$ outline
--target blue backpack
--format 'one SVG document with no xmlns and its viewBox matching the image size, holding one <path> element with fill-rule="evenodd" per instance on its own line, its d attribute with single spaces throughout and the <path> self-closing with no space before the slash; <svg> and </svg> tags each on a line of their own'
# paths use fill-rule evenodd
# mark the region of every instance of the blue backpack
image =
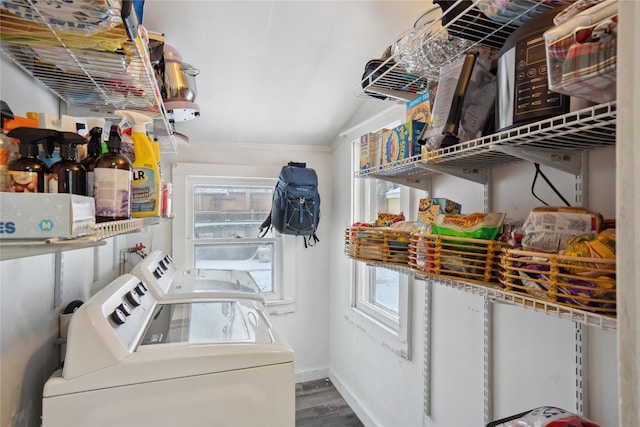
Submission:
<svg viewBox="0 0 640 427">
<path fill-rule="evenodd" d="M 320 196 L 318 190 L 318 180 L 315 170 L 306 167 L 306 163 L 290 162 L 282 168 L 273 194 L 272 209 L 269 215 L 260 227 L 259 237 L 264 237 L 271 227 L 281 233 L 305 237 L 305 247 L 315 245 L 319 240 L 316 233 L 320 217 Z"/>
</svg>

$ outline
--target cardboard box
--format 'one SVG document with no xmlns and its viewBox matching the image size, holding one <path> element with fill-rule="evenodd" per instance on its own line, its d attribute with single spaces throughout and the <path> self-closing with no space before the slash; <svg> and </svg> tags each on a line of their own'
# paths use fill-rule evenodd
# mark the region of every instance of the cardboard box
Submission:
<svg viewBox="0 0 640 427">
<path fill-rule="evenodd" d="M 367 134 L 368 141 L 369 147 L 369 154 L 370 170 L 375 171 L 379 170 L 381 168 L 382 160 L 382 130 L 372 133 Z"/>
<path fill-rule="evenodd" d="M 95 229 L 95 203 L 92 197 L 68 194 L 10 193 L 2 192 L 0 196 L 0 239 L 30 239 L 73 238 L 92 233 Z"/>
<path fill-rule="evenodd" d="M 367 172 L 370 167 L 369 144 L 368 138 L 368 134 L 366 135 L 362 135 L 360 139 L 360 172 Z"/>
<path fill-rule="evenodd" d="M 415 121 L 423 123 L 430 123 L 431 113 L 429 92 L 425 92 L 412 100 L 406 103 L 406 122 Z"/>
<path fill-rule="evenodd" d="M 445 198 L 422 198 L 419 202 L 417 222 L 422 225 L 432 225 L 437 215 L 442 213 L 445 214 L 459 214 L 462 210 L 460 204 Z"/>
<path fill-rule="evenodd" d="M 411 134 L 405 123 L 392 129 L 385 137 L 383 144 L 383 164 L 388 166 L 409 157 L 409 152 L 410 148 L 409 143 Z"/>
<path fill-rule="evenodd" d="M 417 156 L 415 160 L 421 159 L 422 147 L 417 142 L 419 135 L 426 124 L 421 122 L 416 122 L 412 121 L 401 125 L 393 129 L 386 136 L 383 132 L 383 159 L 382 161 L 383 165 L 391 165 L 399 161 L 408 159 L 412 157 Z"/>
</svg>

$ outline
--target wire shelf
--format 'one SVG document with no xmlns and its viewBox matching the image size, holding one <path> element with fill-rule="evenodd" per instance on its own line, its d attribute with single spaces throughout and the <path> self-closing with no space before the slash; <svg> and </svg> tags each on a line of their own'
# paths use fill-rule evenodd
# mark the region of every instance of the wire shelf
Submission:
<svg viewBox="0 0 640 427">
<path fill-rule="evenodd" d="M 538 13 L 551 9 L 547 0 L 519 0 L 518 9 L 499 22 L 488 17 L 483 13 L 481 0 L 466 1 L 456 0 L 435 21 L 416 27 L 409 37 L 409 45 L 415 46 L 412 50 L 404 53 L 412 56 L 420 50 L 428 50 L 431 45 L 438 44 L 439 41 L 459 37 L 468 42 L 456 52 L 445 57 L 438 55 L 426 60 L 424 65 L 415 70 L 398 54 L 379 60 L 375 69 L 367 69 L 360 83 L 359 96 L 371 96 L 405 102 L 427 91 L 436 78 L 431 74 L 469 52 L 483 51 L 493 60 L 507 39 L 523 21 Z M 553 2 L 553 7 L 569 4 L 571 0 L 557 0 Z"/>
<path fill-rule="evenodd" d="M 421 175 L 439 173 L 436 166 L 448 166 L 458 168 L 462 171 L 489 167 L 521 160 L 520 150 L 529 150 L 541 152 L 557 152 L 558 157 L 567 152 L 576 152 L 615 145 L 616 135 L 616 101 L 589 107 L 552 118 L 502 131 L 480 138 L 460 143 L 450 147 L 430 152 L 427 158 L 416 156 L 387 165 L 378 170 L 367 170 L 356 172 L 355 177 L 372 177 L 384 179 L 388 177 L 409 176 L 415 177 Z"/>
<path fill-rule="evenodd" d="M 67 3 L 61 8 L 57 9 L 44 2 L 17 0 L 3 1 L 0 18 L 0 50 L 2 54 L 68 104 L 89 107 L 97 111 L 109 112 L 119 109 L 139 110 L 148 113 L 154 120 L 154 132 L 169 136 L 173 134 L 148 55 L 148 47 L 144 37 L 139 35 L 132 41 L 128 36 L 121 15 L 121 2 L 117 0 Z M 165 142 L 164 151 L 175 151 L 175 141 Z"/>
<path fill-rule="evenodd" d="M 410 276 L 416 279 L 448 287 L 487 298 L 492 301 L 504 303 L 543 313 L 563 319 L 613 332 L 617 331 L 617 321 L 615 317 L 590 312 L 561 305 L 531 297 L 523 293 L 507 292 L 498 285 L 481 284 L 424 275 L 408 267 L 403 267 L 396 265 L 390 265 L 380 262 L 374 262 L 366 261 L 367 265 L 383 268 Z M 350 258 L 360 262 L 363 261 Z"/>
</svg>

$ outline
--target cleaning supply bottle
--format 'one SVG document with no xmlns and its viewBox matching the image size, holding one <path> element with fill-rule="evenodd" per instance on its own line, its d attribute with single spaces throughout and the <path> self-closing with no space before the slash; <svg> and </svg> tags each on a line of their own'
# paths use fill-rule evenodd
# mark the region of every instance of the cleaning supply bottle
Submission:
<svg viewBox="0 0 640 427">
<path fill-rule="evenodd" d="M 96 160 L 94 168 L 94 188 L 93 192 L 95 201 L 96 222 L 102 222 L 131 219 L 131 209 L 132 175 L 133 167 L 128 157 L 123 154 L 121 148 L 122 142 L 118 130 L 118 126 L 114 124 L 110 129 L 109 138 L 107 142 L 108 152 L 103 154 Z"/>
<path fill-rule="evenodd" d="M 20 141 L 19 146 L 20 157 L 9 164 L 7 170 L 8 192 L 35 193 L 47 193 L 48 189 L 49 176 L 51 172 L 48 166 L 38 158 L 39 150 L 39 142 L 49 140 L 55 140 L 56 135 L 56 131 L 45 129 L 19 127 L 8 132 L 7 136 L 11 138 L 15 138 Z"/>
<path fill-rule="evenodd" d="M 151 217 L 160 215 L 160 179 L 157 159 L 155 158 L 153 146 L 146 133 L 146 124 L 152 122 L 151 118 L 143 114 L 126 110 L 118 110 L 114 113 L 124 119 L 120 124 L 121 127 L 127 124 L 131 125 L 132 132 L 131 137 L 134 147 L 133 175 L 132 194 L 132 206 L 131 217 Z"/>
<path fill-rule="evenodd" d="M 73 116 L 63 115 L 59 118 L 56 116 L 43 112 L 27 112 L 27 117 L 31 119 L 36 120 L 38 124 L 38 128 L 48 129 L 63 132 L 77 132 L 76 121 Z M 42 149 L 39 154 L 39 158 L 50 168 L 56 163 L 61 160 L 60 148 L 51 140 L 41 142 L 41 147 Z"/>
<path fill-rule="evenodd" d="M 84 196 L 88 196 L 87 183 L 87 172 L 85 168 L 78 160 L 78 150 L 76 146 L 87 143 L 86 139 L 74 132 L 57 132 L 56 144 L 59 148 L 61 159 L 52 165 L 48 190 L 49 193 L 63 193 L 80 195 Z"/>
<path fill-rule="evenodd" d="M 102 136 L 103 128 L 97 126 L 90 129 L 88 135 L 87 157 L 84 158 L 81 162 L 82 166 L 87 170 L 87 195 L 93 197 L 94 173 L 95 164 L 97 160 L 102 154 Z"/>
</svg>

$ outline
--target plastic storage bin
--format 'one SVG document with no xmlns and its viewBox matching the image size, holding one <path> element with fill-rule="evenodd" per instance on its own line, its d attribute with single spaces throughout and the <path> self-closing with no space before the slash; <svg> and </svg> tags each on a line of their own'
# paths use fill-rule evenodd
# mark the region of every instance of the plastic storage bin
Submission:
<svg viewBox="0 0 640 427">
<path fill-rule="evenodd" d="M 547 59 L 549 70 L 548 74 L 549 88 L 554 91 L 599 103 L 608 102 L 616 99 L 617 30 L 617 0 L 608 0 L 570 16 L 571 8 L 566 9 L 564 14 L 568 19 L 544 33 Z M 580 1 L 574 5 L 579 7 Z"/>
</svg>

